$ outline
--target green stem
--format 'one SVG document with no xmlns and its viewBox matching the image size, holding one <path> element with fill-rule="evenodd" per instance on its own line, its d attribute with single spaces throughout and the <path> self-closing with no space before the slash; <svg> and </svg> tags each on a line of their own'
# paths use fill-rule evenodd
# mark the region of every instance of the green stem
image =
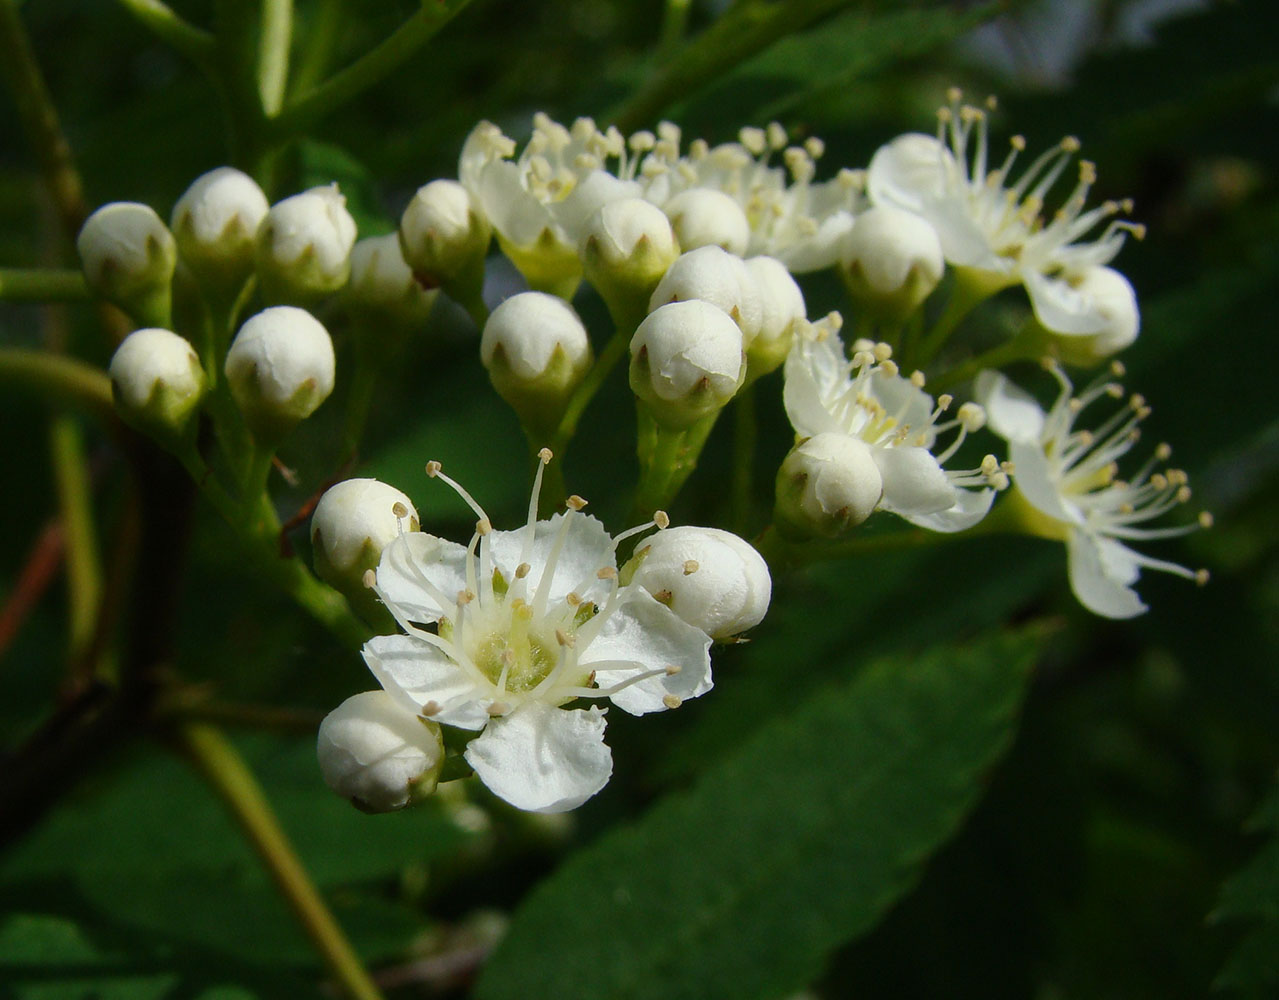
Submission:
<svg viewBox="0 0 1279 1000">
<path fill-rule="evenodd" d="M 190 24 L 165 3 L 160 0 L 117 0 L 123 8 L 161 40 L 180 53 L 205 72 L 211 72 L 216 45 L 214 37 L 210 32 Z"/>
<path fill-rule="evenodd" d="M 263 112 L 268 119 L 277 115 L 282 107 L 287 83 L 293 24 L 293 0 L 262 0 L 257 74 L 259 97 Z"/>
<path fill-rule="evenodd" d="M 638 410 L 640 478 L 632 513 L 635 520 L 650 518 L 654 511 L 667 509 L 696 467 L 697 461 L 709 435 L 722 411 L 718 410 L 682 429 L 676 430 L 658 425 L 641 402 Z"/>
<path fill-rule="evenodd" d="M 10 90 L 26 135 L 36 154 L 45 183 L 49 188 L 66 234 L 74 240 L 87 214 L 81 180 L 73 162 L 69 144 L 61 127 L 56 109 L 23 25 L 16 0 L 0 0 L 0 69 Z"/>
<path fill-rule="evenodd" d="M 754 389 L 753 385 L 742 387 L 733 401 L 735 426 L 733 462 L 732 523 L 737 534 L 745 536 L 749 530 L 753 503 L 754 473 L 754 460 L 758 437 L 758 427 Z"/>
<path fill-rule="evenodd" d="M 80 659 L 93 641 L 102 600 L 102 571 L 97 532 L 93 517 L 90 486 L 80 428 L 71 417 L 63 414 L 53 417 L 50 429 L 50 445 L 65 541 L 69 606 L 69 655 L 73 662 Z"/>
<path fill-rule="evenodd" d="M 113 403 L 110 379 L 105 372 L 83 362 L 47 351 L 19 348 L 0 348 L 0 385 L 9 385 L 32 390 L 41 395 L 50 395 L 65 401 L 74 402 L 99 419 L 110 422 L 116 419 Z"/>
<path fill-rule="evenodd" d="M 666 0 L 665 4 L 656 55 L 659 62 L 667 61 L 678 49 L 684 40 L 691 0 Z"/>
<path fill-rule="evenodd" d="M 88 300 L 91 296 L 81 271 L 74 269 L 39 268 L 27 269 L 16 269 L 0 268 L 0 300 L 12 302 L 72 302 Z"/>
<path fill-rule="evenodd" d="M 964 318 L 980 303 L 1008 285 L 1008 281 L 1000 276 L 963 267 L 956 267 L 954 284 L 950 298 L 942 314 L 918 343 L 918 347 L 902 358 L 901 363 L 904 369 L 922 368 L 932 361 Z"/>
<path fill-rule="evenodd" d="M 347 400 L 346 418 L 344 432 L 345 450 L 348 455 L 356 454 L 366 426 L 381 368 L 370 355 L 372 351 L 357 351 L 352 381 Z M 375 331 L 360 331 L 362 336 L 372 335 Z"/>
<path fill-rule="evenodd" d="M 260 858 L 311 941 L 348 997 L 354 1000 L 381 1000 L 380 992 L 334 918 L 287 837 L 255 777 L 232 743 L 216 727 L 199 723 L 178 724 L 175 731 L 176 740 L 221 799 Z"/>
<path fill-rule="evenodd" d="M 594 364 L 570 397 L 550 447 L 558 458 L 574 435 L 582 415 L 613 369 L 626 353 L 629 346 L 631 332 L 619 328 L 613 335 L 597 357 Z"/>
<path fill-rule="evenodd" d="M 1039 355 L 1030 339 L 1019 335 L 985 352 L 974 357 L 941 375 L 929 383 L 928 388 L 934 395 L 973 378 L 984 369 L 996 369 L 1020 361 L 1033 359 Z"/>
<path fill-rule="evenodd" d="M 287 135 L 299 132 L 319 118 L 351 100 L 390 74 L 436 34 L 467 4 L 470 0 L 434 0 L 424 4 L 384 41 L 356 61 L 298 99 L 288 103 L 272 121 L 277 134 Z"/>
<path fill-rule="evenodd" d="M 344 0 L 318 0 L 309 20 L 309 30 L 304 47 L 295 68 L 293 85 L 296 92 L 307 93 L 317 85 L 327 70 L 343 24 L 343 12 Z"/>
</svg>

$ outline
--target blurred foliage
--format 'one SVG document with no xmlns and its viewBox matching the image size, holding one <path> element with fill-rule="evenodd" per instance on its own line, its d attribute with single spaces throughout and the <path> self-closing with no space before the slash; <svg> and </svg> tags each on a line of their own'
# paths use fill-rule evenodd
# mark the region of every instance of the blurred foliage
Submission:
<svg viewBox="0 0 1279 1000">
<path fill-rule="evenodd" d="M 1267 0 L 1202 5 L 1160 24 L 1147 43 L 1126 41 L 1117 27 L 1144 3 L 1006 4 L 859 3 L 759 53 L 667 109 L 692 134 L 718 141 L 773 116 L 828 143 L 821 170 L 864 165 L 877 145 L 904 130 L 927 130 L 947 84 L 1002 96 L 995 136 L 1024 132 L 1032 150 L 1073 132 L 1099 166 L 1098 198 L 1133 196 L 1151 234 L 1118 258 L 1142 299 L 1143 335 L 1126 357 L 1130 384 L 1155 406 L 1151 429 L 1171 442 L 1218 526 L 1188 539 L 1177 558 L 1213 569 L 1207 589 L 1160 577 L 1141 581 L 1152 612 L 1122 625 L 1088 617 L 1070 599 L 1060 550 L 1040 542 L 965 542 L 817 567 L 778 581 L 775 613 L 753 641 L 717 656 L 715 694 L 662 719 L 609 718 L 618 771 L 609 790 L 563 824 L 518 817 L 477 791 L 396 816 L 364 817 L 331 796 L 314 771 L 312 729 L 246 737 L 240 742 L 335 911 L 366 960 L 404 974 L 394 996 L 462 990 L 478 957 L 449 979 L 412 974 L 424 956 L 481 956 L 491 938 L 471 933 L 478 914 L 514 912 L 509 943 L 496 953 L 479 994 L 681 996 L 654 976 L 674 975 L 687 996 L 781 996 L 815 977 L 818 997 L 1151 998 L 1272 995 L 1276 985 L 1275 771 L 1279 763 L 1279 420 L 1268 362 L 1279 276 L 1278 8 Z M 315 995 L 318 964 L 218 803 L 163 746 L 141 743 L 86 763 L 87 779 L 0 862 L 0 998 L 185 997 L 206 999 Z M 437 40 L 280 159 L 277 193 L 339 178 L 364 231 L 386 231 L 417 184 L 453 173 L 464 134 L 484 116 L 519 134 L 539 107 L 562 119 L 616 110 L 659 65 L 660 3 L 475 0 Z M 22 7 L 93 201 L 142 199 L 166 212 L 191 178 L 228 157 L 217 100 L 208 83 L 113 4 L 30 0 Z M 340 394 L 284 450 L 299 482 L 279 495 L 287 517 L 330 480 L 357 471 L 398 484 L 441 535 L 468 531 L 469 512 L 420 470 L 437 458 L 505 525 L 521 517 L 527 468 L 516 422 L 489 391 L 466 317 L 441 306 L 428 338 L 410 343 L 378 398 L 359 465 L 343 468 Z M 172 558 L 185 566 L 175 665 L 223 701 L 275 705 L 308 720 L 370 682 L 355 650 L 341 650 L 263 582 L 245 578 L 212 511 L 198 509 L 190 542 L 174 539 Z M 54 509 L 44 407 L 0 396 L 6 481 L 0 493 L 0 601 Z M 56 702 L 65 643 L 62 593 L 53 586 L 0 660 L 0 737 L 15 747 Z M 9 102 L 0 105 L 0 267 L 67 261 Z M 569 481 L 614 528 L 628 505 L 615 484 L 634 482 L 632 403 L 617 372 L 567 456 Z M 726 419 L 672 515 L 679 521 L 723 521 L 732 427 Z M 327 66 L 340 67 L 386 36 L 417 4 L 348 0 Z M 1032 26 L 1055 9 L 1074 11 L 1087 27 L 1049 80 L 1040 75 Z M 761 503 L 789 440 L 775 378 L 759 385 Z M 104 537 L 122 503 L 116 446 L 88 427 Z M 73 352 L 101 364 L 110 354 L 87 310 L 63 310 Z M 990 633 L 1000 621 L 1057 621 L 1027 683 L 1027 640 Z M 4 306 L 0 334 L 4 344 L 39 344 L 45 312 Z M 813 312 L 842 305 L 832 281 L 806 283 Z M 299 54 L 326 4 L 298 2 Z M 902 758 L 884 762 L 868 734 L 901 734 Z M 689 31 L 703 31 L 724 5 L 693 4 Z M 603 329 L 601 305 L 586 294 L 578 302 L 592 329 Z M 209 23 L 211 2 L 175 3 L 195 23 Z M 761 813 L 750 796 L 787 805 Z"/>
</svg>

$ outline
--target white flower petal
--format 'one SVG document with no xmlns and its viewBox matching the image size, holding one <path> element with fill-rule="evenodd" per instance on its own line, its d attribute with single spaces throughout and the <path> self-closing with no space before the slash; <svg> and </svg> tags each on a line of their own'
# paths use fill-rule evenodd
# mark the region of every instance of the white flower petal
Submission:
<svg viewBox="0 0 1279 1000">
<path fill-rule="evenodd" d="M 1071 524 L 1078 524 L 1082 518 L 1077 510 L 1065 504 L 1052 466 L 1039 443 L 1015 440 L 1010 443 L 1010 458 L 1015 467 L 1014 478 L 1016 487 L 1035 508 L 1049 517 Z"/>
<path fill-rule="evenodd" d="M 549 583 L 549 604 L 558 605 L 572 591 L 585 600 L 603 601 L 610 584 L 597 576 L 600 569 L 617 567 L 611 539 L 601 522 L 590 515 L 574 512 L 570 516 L 559 512 L 546 521 L 536 522 L 531 554 L 525 555 L 524 549 L 528 528 L 492 533 L 491 542 L 494 561 L 509 581 L 523 558 L 531 565 L 526 584 L 530 595 L 538 592 L 548 563 L 562 531 L 566 532 Z M 570 518 L 567 527 L 563 526 L 566 515 Z"/>
<path fill-rule="evenodd" d="M 634 683 L 610 696 L 613 703 L 634 716 L 664 710 L 664 696 L 674 695 L 682 700 L 700 696 L 712 688 L 709 650 L 712 641 L 703 631 L 685 622 L 641 588 L 635 587 L 621 605 L 610 614 L 598 633 L 580 653 L 579 665 L 596 671 L 596 684 L 603 690 L 649 671 L 661 671 L 656 675 Z M 680 668 L 677 673 L 666 675 L 665 668 L 672 665 Z"/>
<path fill-rule="evenodd" d="M 444 616 L 453 613 L 458 593 L 466 589 L 466 547 L 423 532 L 408 532 L 392 540 L 383 550 L 377 571 L 377 583 L 385 598 L 411 622 L 434 623 Z"/>
<path fill-rule="evenodd" d="M 871 452 L 883 480 L 883 495 L 879 508 L 907 517 L 938 513 L 952 508 L 956 503 L 956 491 L 936 460 L 926 448 L 905 446 L 887 448 L 872 448 Z"/>
<path fill-rule="evenodd" d="M 437 647 L 425 641 L 406 635 L 377 636 L 364 645 L 363 654 L 366 663 L 382 687 L 402 706 L 416 714 L 433 701 L 439 709 L 428 716 L 433 721 L 471 730 L 482 729 L 488 721 L 487 708 L 492 699 L 491 694 L 467 668 L 455 662 Z"/>
<path fill-rule="evenodd" d="M 1123 546 L 1112 540 L 1080 530 L 1071 531 L 1068 543 L 1068 557 L 1069 575 L 1073 592 L 1083 606 L 1094 613 L 1108 618 L 1123 619 L 1134 617 L 1146 611 L 1147 607 L 1129 584 L 1136 580 L 1137 568 L 1131 559 L 1132 553 Z"/>
<path fill-rule="evenodd" d="M 917 133 L 910 133 L 898 137 L 875 152 L 870 164 L 867 177 L 867 190 L 872 203 L 892 205 L 921 215 L 926 200 L 934 198 L 943 191 L 946 173 L 955 169 L 953 156 L 935 137 Z"/>
<path fill-rule="evenodd" d="M 953 506 L 943 511 L 926 514 L 915 514 L 905 513 L 901 515 L 909 522 L 924 529 L 945 533 L 952 533 L 966 530 L 978 523 L 986 516 L 994 500 L 995 491 L 991 489 L 973 490 L 958 488 L 955 491 L 956 501 Z"/>
<path fill-rule="evenodd" d="M 1022 275 L 1036 318 L 1041 325 L 1052 332 L 1069 335 L 1089 335 L 1101 332 L 1111 324 L 1103 304 L 1094 296 L 1084 293 L 1060 277 L 1050 277 L 1029 271 Z"/>
<path fill-rule="evenodd" d="M 847 370 L 842 355 L 842 345 L 837 337 L 830 337 L 823 341 L 798 339 L 785 363 L 783 398 L 786 411 L 792 425 L 800 436 L 809 437 L 825 432 L 847 433 L 849 429 L 831 413 L 823 401 L 829 392 L 847 379 Z"/>
<path fill-rule="evenodd" d="M 1045 415 L 1041 406 L 1032 396 L 1011 382 L 999 372 L 984 369 L 977 377 L 974 388 L 975 399 L 986 409 L 987 423 L 991 430 L 1008 441 L 1038 442 L 1044 429 Z"/>
<path fill-rule="evenodd" d="M 576 808 L 603 788 L 612 774 L 612 753 L 603 742 L 605 723 L 603 712 L 595 706 L 585 710 L 565 710 L 537 703 L 528 703 L 507 716 L 493 719 L 480 737 L 472 740 L 463 756 L 490 791 L 521 810 L 547 813 L 562 812 Z"/>
</svg>

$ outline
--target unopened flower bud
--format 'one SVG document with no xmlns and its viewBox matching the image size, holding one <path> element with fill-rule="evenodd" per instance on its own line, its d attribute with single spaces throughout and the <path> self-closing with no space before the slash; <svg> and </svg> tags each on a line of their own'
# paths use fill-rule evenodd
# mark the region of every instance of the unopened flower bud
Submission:
<svg viewBox="0 0 1279 1000">
<path fill-rule="evenodd" d="M 166 329 L 146 328 L 132 332 L 124 339 L 111 359 L 109 370 L 116 409 L 127 423 L 169 446 L 177 442 L 192 425 L 192 420 L 207 389 L 207 380 L 193 346 L 182 337 Z"/>
<path fill-rule="evenodd" d="M 632 579 L 686 622 L 704 631 L 713 639 L 726 640 L 759 624 L 767 612 L 771 595 L 771 579 L 766 562 L 752 546 L 735 534 L 715 528 L 682 526 L 658 532 L 636 553 L 637 568 Z"/>
<path fill-rule="evenodd" d="M 1100 331 L 1092 334 L 1052 334 L 1054 350 L 1067 364 L 1092 367 L 1135 342 L 1140 329 L 1140 316 L 1135 292 L 1125 276 L 1110 267 L 1092 266 L 1065 278 L 1081 301 L 1081 309 L 1100 319 L 1104 325 Z"/>
<path fill-rule="evenodd" d="M 745 342 L 749 368 L 747 380 L 753 380 L 776 369 L 785 359 L 790 348 L 797 325 L 806 319 L 806 307 L 802 292 L 787 268 L 779 261 L 771 257 L 757 256 L 744 261 L 747 275 L 761 308 L 761 317 L 756 334 Z"/>
<path fill-rule="evenodd" d="M 171 284 L 177 260 L 177 250 L 173 236 L 153 209 L 142 203 L 116 202 L 102 206 L 86 220 L 77 238 L 77 247 L 87 283 L 94 293 L 122 308 L 139 323 L 163 327 L 170 322 Z"/>
<path fill-rule="evenodd" d="M 918 215 L 891 206 L 875 206 L 858 216 L 842 247 L 840 271 L 852 295 L 857 301 L 881 316 L 900 319 L 910 315 L 938 285 L 944 270 L 944 259 L 938 234 L 930 223 Z"/>
<path fill-rule="evenodd" d="M 420 527 L 418 515 L 409 498 L 400 491 L 375 479 L 351 479 L 336 484 L 328 489 L 319 500 L 311 520 L 311 536 L 315 571 L 319 577 L 340 591 L 367 617 L 379 617 L 377 596 L 365 585 L 365 574 L 377 567 L 383 549 L 403 532 L 416 532 Z"/>
<path fill-rule="evenodd" d="M 383 690 L 359 693 L 347 699 L 322 720 L 317 739 L 317 756 L 323 777 L 329 787 L 364 811 L 374 813 L 397 810 L 434 792 L 444 757 L 440 727 L 408 711 Z"/>
<path fill-rule="evenodd" d="M 859 438 L 834 432 L 824 432 L 807 439 L 795 447 L 784 460 L 777 475 L 775 521 L 784 536 L 798 540 L 816 537 L 834 538 L 866 520 L 875 509 L 883 495 L 883 480 L 868 445 Z"/>
<path fill-rule="evenodd" d="M 722 310 L 701 299 L 664 305 L 645 317 L 630 341 L 630 385 L 657 423 L 672 429 L 684 428 L 722 408 L 743 384 L 746 369 L 741 330 Z"/>
<path fill-rule="evenodd" d="M 434 289 L 428 291 L 421 286 L 403 258 L 399 237 L 392 233 L 383 236 L 367 237 L 356 242 L 350 254 L 350 278 L 342 293 L 342 300 L 349 312 L 367 325 L 378 327 L 390 325 L 406 330 L 424 326 L 438 294 Z M 379 335 L 381 331 L 373 329 L 361 333 Z"/>
<path fill-rule="evenodd" d="M 477 272 L 482 279 L 483 264 L 491 240 L 492 228 L 482 209 L 462 184 L 452 180 L 435 180 L 418 189 L 402 215 L 399 228 L 399 237 L 404 257 L 413 271 L 425 285 L 446 287 L 459 280 L 473 280 Z"/>
<path fill-rule="evenodd" d="M 481 340 L 481 359 L 497 391 L 516 411 L 529 429 L 539 433 L 551 433 L 558 423 L 568 397 L 592 365 L 592 352 L 586 329 L 570 305 L 556 296 L 539 292 L 524 292 L 506 299 L 493 311 L 484 327 Z"/>
<path fill-rule="evenodd" d="M 675 195 L 665 206 L 665 211 L 670 219 L 680 246 L 685 252 L 705 246 L 718 246 L 730 253 L 739 256 L 746 254 L 750 237 L 750 226 L 744 211 L 737 201 L 723 192 L 712 188 L 692 188 Z"/>
<path fill-rule="evenodd" d="M 617 324 L 634 323 L 645 313 L 649 298 L 663 275 L 680 254 L 670 222 L 661 210 L 641 198 L 628 197 L 607 202 L 594 211 L 585 224 L 579 248 L 586 277 L 601 295 Z"/>
<path fill-rule="evenodd" d="M 669 302 L 702 300 L 718 307 L 738 324 L 746 345 L 758 334 L 763 316 L 763 309 L 752 278 L 742 259 L 716 246 L 705 246 L 683 254 L 671 265 L 654 291 L 649 302 L 650 312 Z"/>
<path fill-rule="evenodd" d="M 270 208 L 257 232 L 257 272 L 266 298 L 278 302 L 308 304 L 340 289 L 348 280 L 350 255 L 356 236 L 356 224 L 345 206 L 345 199 L 335 185 L 315 188 L 283 200 Z"/>
<path fill-rule="evenodd" d="M 256 182 L 246 174 L 234 168 L 223 166 L 207 172 L 195 180 L 177 202 L 171 216 L 171 225 L 181 259 L 198 281 L 220 295 L 235 295 L 253 271 L 256 234 L 269 209 L 268 199 Z"/>
<path fill-rule="evenodd" d="M 275 306 L 258 313 L 243 324 L 227 353 L 225 371 L 230 390 L 245 420 L 263 443 L 272 443 L 282 438 L 300 421 L 310 415 L 332 393 L 335 377 L 335 359 L 331 338 L 323 325 L 303 309 L 290 306 Z"/>
</svg>

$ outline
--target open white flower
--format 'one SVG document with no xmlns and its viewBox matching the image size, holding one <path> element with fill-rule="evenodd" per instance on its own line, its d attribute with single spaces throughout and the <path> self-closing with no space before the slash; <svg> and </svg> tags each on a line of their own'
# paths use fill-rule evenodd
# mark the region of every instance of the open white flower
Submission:
<svg viewBox="0 0 1279 1000">
<path fill-rule="evenodd" d="M 766 255 L 777 258 L 795 273 L 819 270 L 836 263 L 841 243 L 852 228 L 854 216 L 863 204 L 864 173 L 845 169 L 828 181 L 815 182 L 816 161 L 824 152 L 824 144 L 814 136 L 800 145 L 789 145 L 785 128 L 774 122 L 767 129 L 742 128 L 738 142 L 711 147 L 701 139 L 691 142 L 685 155 L 679 154 L 680 131 L 675 125 L 662 123 L 655 138 L 651 133 L 638 133 L 629 140 L 632 150 L 645 153 L 634 174 L 644 188 L 644 196 L 665 209 L 671 217 L 680 216 L 688 209 L 688 192 L 722 192 L 742 208 L 750 231 L 746 248 L 728 247 L 743 256 Z M 773 156 L 780 155 L 783 166 L 773 164 Z M 716 238 L 707 242 L 726 244 Z"/>
<path fill-rule="evenodd" d="M 1122 399 L 1123 388 L 1103 377 L 1075 396 L 1072 384 L 1058 365 L 1048 366 L 1060 385 L 1059 395 L 1047 413 L 1033 397 L 997 372 L 982 372 L 975 386 L 987 409 L 991 429 L 1008 441 L 1019 493 L 1040 516 L 1033 526 L 1038 533 L 1066 541 L 1071 587 L 1081 604 L 1096 614 L 1111 618 L 1129 618 L 1148 610 L 1133 588 L 1142 568 L 1161 570 L 1204 583 L 1208 573 L 1143 555 L 1123 543 L 1180 536 L 1212 523 L 1207 512 L 1195 524 L 1150 529 L 1140 526 L 1190 499 L 1186 473 L 1176 469 L 1155 470 L 1172 453 L 1165 443 L 1128 479 L 1120 480 L 1118 462 L 1139 439 L 1138 425 L 1150 412 L 1141 396 L 1136 396 L 1094 429 L 1075 429 L 1080 414 L 1100 398 Z"/>
<path fill-rule="evenodd" d="M 954 89 L 948 106 L 940 109 L 937 136 L 910 133 L 899 137 L 877 151 L 868 169 L 867 190 L 873 204 L 895 206 L 922 216 L 936 228 L 947 262 L 972 273 L 989 290 L 1024 283 L 1039 323 L 1052 332 L 1069 335 L 1095 335 L 1114 325 L 1100 302 L 1077 292 L 1072 279 L 1087 269 L 1107 264 L 1117 255 L 1129 232 L 1140 238 L 1144 227 L 1111 217 L 1131 210 L 1131 203 L 1108 201 L 1085 211 L 1088 194 L 1097 174 L 1093 163 L 1080 160 L 1077 184 L 1049 219 L 1044 218 L 1045 199 L 1080 148 L 1079 140 L 1069 136 L 1037 158 L 1014 182 L 1010 177 L 1026 140 L 1014 135 L 1009 154 L 997 167 L 988 158 L 988 115 L 984 109 L 960 104 L 961 93 Z M 1085 238 L 1109 218 L 1100 235 L 1090 240 Z"/>
<path fill-rule="evenodd" d="M 935 400 L 923 390 L 923 374 L 902 377 L 887 345 L 858 340 L 849 361 L 838 333 L 838 313 L 818 323 L 807 325 L 795 342 L 785 364 L 784 404 L 793 427 L 802 438 L 832 432 L 846 435 L 865 445 L 881 476 L 883 492 L 877 506 L 926 529 L 945 532 L 961 531 L 979 522 L 989 510 L 995 489 L 1006 488 L 1009 477 L 993 456 L 987 455 L 979 468 L 949 472 L 942 467 L 953 456 L 970 432 L 980 428 L 986 419 L 981 407 L 971 402 L 960 406 L 954 419 L 942 420 L 953 399 L 946 394 Z M 934 455 L 940 436 L 954 430 L 955 436 L 945 448 Z"/>
<path fill-rule="evenodd" d="M 611 538 L 597 519 L 579 512 L 585 502 L 571 497 L 566 512 L 540 522 L 536 516 L 542 470 L 551 453 L 543 449 L 525 526 L 515 531 L 497 531 L 472 497 L 431 462 L 427 471 L 455 489 L 480 518 L 467 548 L 423 533 L 406 533 L 389 545 L 369 582 L 407 634 L 375 637 L 364 648 L 365 660 L 386 691 L 406 708 L 435 722 L 481 733 L 467 747 L 464 757 L 492 792 L 521 809 L 554 813 L 574 808 L 602 789 L 612 772 L 611 752 L 603 742 L 604 714 L 598 707 L 569 708 L 576 699 L 606 699 L 635 716 L 670 709 L 711 689 L 709 638 L 639 587 L 619 584 L 616 553 L 620 541 L 668 520 L 660 513 L 654 521 Z"/>
</svg>

